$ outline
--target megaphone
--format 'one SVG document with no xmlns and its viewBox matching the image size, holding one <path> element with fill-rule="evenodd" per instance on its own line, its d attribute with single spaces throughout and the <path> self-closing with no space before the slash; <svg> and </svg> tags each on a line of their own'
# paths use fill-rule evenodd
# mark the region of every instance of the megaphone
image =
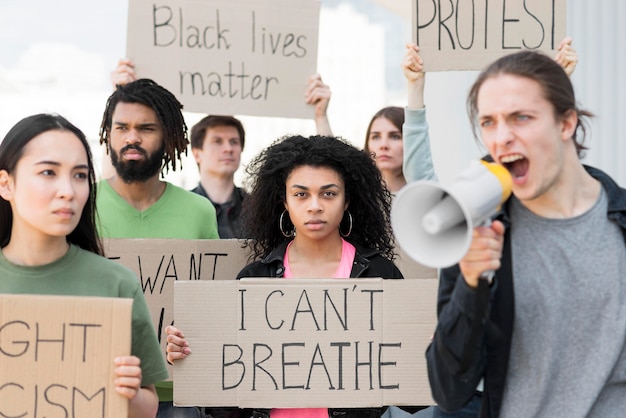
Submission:
<svg viewBox="0 0 626 418">
<path fill-rule="evenodd" d="M 470 246 L 474 227 L 487 223 L 511 194 L 512 180 L 509 171 L 499 164 L 482 161 L 473 161 L 469 168 L 460 174 L 450 188 L 433 181 L 420 181 L 409 183 L 398 192 L 392 205 L 391 218 L 392 228 L 398 244 L 409 256 L 419 263 L 428 267 L 442 268 L 454 265 L 466 254 Z"/>
</svg>

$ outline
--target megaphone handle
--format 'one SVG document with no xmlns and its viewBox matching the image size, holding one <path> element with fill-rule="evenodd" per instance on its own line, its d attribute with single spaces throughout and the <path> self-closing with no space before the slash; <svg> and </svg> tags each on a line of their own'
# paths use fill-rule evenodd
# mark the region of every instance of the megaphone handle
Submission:
<svg viewBox="0 0 626 418">
<path fill-rule="evenodd" d="M 491 285 L 493 281 L 493 279 L 495 275 L 495 271 L 493 270 L 488 270 L 480 274 L 479 278 L 487 281 L 489 285 Z M 492 222 L 491 219 L 488 219 L 481 222 L 479 226 L 490 226 Z"/>
</svg>

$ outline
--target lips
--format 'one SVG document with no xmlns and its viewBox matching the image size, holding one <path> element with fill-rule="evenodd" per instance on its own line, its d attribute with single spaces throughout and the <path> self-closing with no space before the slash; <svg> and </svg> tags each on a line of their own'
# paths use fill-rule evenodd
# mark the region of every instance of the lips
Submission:
<svg viewBox="0 0 626 418">
<path fill-rule="evenodd" d="M 136 160 L 142 158 L 147 157 L 147 152 L 141 148 L 135 145 L 127 145 L 120 150 L 120 154 L 126 158 L 127 159 L 132 160 Z"/>
<path fill-rule="evenodd" d="M 67 208 L 61 208 L 63 209 L 58 209 L 52 212 L 54 213 L 54 214 L 63 218 L 69 218 L 73 217 L 75 213 L 74 210 Z"/>
<path fill-rule="evenodd" d="M 529 167 L 529 160 L 521 154 L 512 154 L 500 157 L 499 161 L 511 174 L 514 180 L 523 178 L 527 175 Z"/>
</svg>

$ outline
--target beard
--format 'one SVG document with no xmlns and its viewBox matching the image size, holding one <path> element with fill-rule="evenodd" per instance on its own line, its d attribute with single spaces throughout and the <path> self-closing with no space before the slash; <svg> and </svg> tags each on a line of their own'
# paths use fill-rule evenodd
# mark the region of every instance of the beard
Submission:
<svg viewBox="0 0 626 418">
<path fill-rule="evenodd" d="M 164 144 L 152 154 L 148 154 L 146 150 L 137 145 L 130 144 L 120 149 L 120 155 L 129 150 L 133 149 L 143 154 L 146 158 L 142 161 L 134 161 L 136 160 L 126 161 L 120 160 L 118 153 L 110 147 L 111 159 L 112 164 L 120 178 L 126 183 L 137 183 L 144 182 L 160 172 L 162 165 L 163 157 L 165 150 Z"/>
</svg>

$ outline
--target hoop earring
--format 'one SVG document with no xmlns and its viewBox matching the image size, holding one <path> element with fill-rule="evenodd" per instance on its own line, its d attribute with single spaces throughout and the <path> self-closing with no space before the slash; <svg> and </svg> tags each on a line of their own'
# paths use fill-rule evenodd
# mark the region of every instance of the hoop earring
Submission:
<svg viewBox="0 0 626 418">
<path fill-rule="evenodd" d="M 348 214 L 349 224 L 349 228 L 347 232 L 345 234 L 341 229 L 341 223 L 339 229 L 340 235 L 344 237 L 348 237 L 351 234 L 353 226 L 353 219 L 351 213 L 347 210 L 346 209 L 347 216 Z"/>
<path fill-rule="evenodd" d="M 283 236 L 287 238 L 291 238 L 295 236 L 295 228 L 288 232 L 288 233 L 284 231 L 283 224 L 284 214 L 288 212 L 285 209 L 281 214 L 279 218 L 279 228 Z"/>
</svg>

